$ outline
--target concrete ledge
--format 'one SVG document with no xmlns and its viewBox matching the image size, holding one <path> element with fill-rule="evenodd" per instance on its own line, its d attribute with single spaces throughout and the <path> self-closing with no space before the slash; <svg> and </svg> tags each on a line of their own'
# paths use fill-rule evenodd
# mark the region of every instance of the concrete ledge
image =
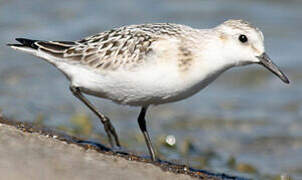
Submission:
<svg viewBox="0 0 302 180">
<path fill-rule="evenodd" d="M 235 177 L 222 174 L 217 174 L 201 170 L 196 170 L 188 167 L 167 162 L 151 162 L 147 159 L 126 153 L 121 153 L 113 152 L 108 148 L 100 144 L 82 143 L 82 140 L 43 128 L 38 128 L 26 123 L 10 121 L 0 117 L 0 171 L 1 177 L 5 177 L 5 179 L 31 179 L 29 180 L 42 179 L 135 179 L 163 179 L 167 180 L 171 179 L 195 179 L 195 178 L 216 180 L 217 179 L 226 179 L 243 180 L 243 178 Z"/>
</svg>

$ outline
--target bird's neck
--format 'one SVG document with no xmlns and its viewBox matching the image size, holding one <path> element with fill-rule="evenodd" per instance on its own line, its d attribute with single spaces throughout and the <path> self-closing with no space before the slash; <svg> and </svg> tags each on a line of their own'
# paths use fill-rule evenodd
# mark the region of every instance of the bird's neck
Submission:
<svg viewBox="0 0 302 180">
<path fill-rule="evenodd" d="M 231 60 L 226 58 L 223 53 L 224 53 L 223 46 L 218 43 L 212 43 L 215 41 L 209 41 L 206 46 L 200 47 L 200 51 L 196 53 L 196 59 L 193 66 L 190 77 L 191 75 L 192 82 L 201 88 L 205 87 L 206 86 L 213 81 L 220 75 L 225 71 L 232 67 L 236 66 L 235 61 L 234 62 Z"/>
</svg>

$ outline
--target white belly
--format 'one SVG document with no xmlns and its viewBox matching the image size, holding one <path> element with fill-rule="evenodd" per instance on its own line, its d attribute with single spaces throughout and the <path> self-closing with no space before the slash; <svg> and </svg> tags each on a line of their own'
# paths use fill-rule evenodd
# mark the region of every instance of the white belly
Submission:
<svg viewBox="0 0 302 180">
<path fill-rule="evenodd" d="M 152 66 L 144 66 L 134 71 L 127 71 L 123 70 L 113 71 L 108 71 L 101 73 L 92 71 L 92 70 L 82 66 L 66 64 L 65 63 L 57 67 L 61 70 L 68 76 L 71 81 L 71 84 L 80 88 L 85 93 L 108 99 L 120 104 L 125 104 L 135 106 L 143 106 L 161 104 L 181 100 L 194 94 L 204 87 L 210 82 L 209 80 L 199 81 L 194 81 L 179 72 L 176 66 L 171 66 L 171 64 L 167 67 L 161 65 L 160 67 Z"/>
</svg>

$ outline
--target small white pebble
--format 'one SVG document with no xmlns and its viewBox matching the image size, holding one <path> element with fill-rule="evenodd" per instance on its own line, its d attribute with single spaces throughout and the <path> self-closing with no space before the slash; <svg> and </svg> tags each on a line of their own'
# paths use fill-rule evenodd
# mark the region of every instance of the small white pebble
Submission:
<svg viewBox="0 0 302 180">
<path fill-rule="evenodd" d="M 172 135 L 168 135 L 166 138 L 166 143 L 171 146 L 174 146 L 176 143 L 176 138 Z"/>
</svg>

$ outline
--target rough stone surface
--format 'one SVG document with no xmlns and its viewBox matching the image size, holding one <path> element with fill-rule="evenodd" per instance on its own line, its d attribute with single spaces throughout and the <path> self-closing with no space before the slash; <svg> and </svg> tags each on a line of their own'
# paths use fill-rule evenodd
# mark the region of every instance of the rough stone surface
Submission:
<svg viewBox="0 0 302 180">
<path fill-rule="evenodd" d="M 172 179 L 192 179 L 197 178 L 207 180 L 247 180 L 246 178 L 238 177 L 221 173 L 215 173 L 204 170 L 196 169 L 183 165 L 173 163 L 166 161 L 158 160 L 155 162 L 128 152 L 115 152 L 111 149 L 99 143 L 83 140 L 76 137 L 70 136 L 63 133 L 52 130 L 37 124 L 28 123 L 11 120 L 2 117 L 0 112 L 0 179 L 20 179 L 25 180 L 46 179 L 104 179 L 108 180 L 123 179 L 163 179 L 167 180 Z"/>
<path fill-rule="evenodd" d="M 171 179 L 194 179 L 188 175 L 176 174 L 169 172 L 165 172 L 158 167 L 152 164 L 133 161 L 129 161 L 123 158 L 103 154 L 93 150 L 86 150 L 84 148 L 74 144 L 68 144 L 65 142 L 36 133 L 23 132 L 12 126 L 0 124 L 0 176 L 5 177 L 5 179 L 28 179 L 32 180 L 49 179 L 130 179 L 163 179 L 167 180 Z"/>
</svg>

